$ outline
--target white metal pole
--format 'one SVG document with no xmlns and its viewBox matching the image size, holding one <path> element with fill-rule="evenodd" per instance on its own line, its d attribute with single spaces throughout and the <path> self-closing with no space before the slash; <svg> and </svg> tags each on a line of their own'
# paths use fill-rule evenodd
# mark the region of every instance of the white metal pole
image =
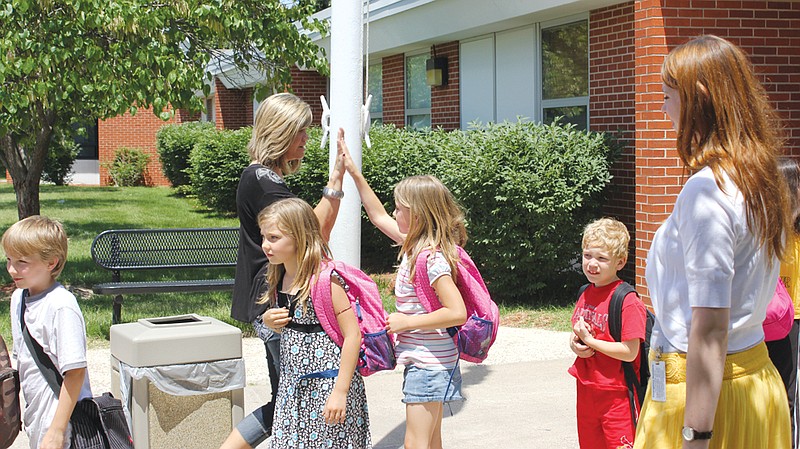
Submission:
<svg viewBox="0 0 800 449">
<path fill-rule="evenodd" d="M 329 146 L 331 168 L 335 160 L 338 129 L 344 128 L 346 142 L 355 163 L 360 167 L 362 159 L 361 148 L 361 106 L 363 102 L 363 0 L 331 0 L 331 48 L 330 108 L 331 114 Z M 361 204 L 356 187 L 349 175 L 345 175 L 343 189 L 345 193 L 332 234 L 330 244 L 334 258 L 358 267 L 360 266 L 360 233 L 361 225 L 360 216 Z"/>
</svg>

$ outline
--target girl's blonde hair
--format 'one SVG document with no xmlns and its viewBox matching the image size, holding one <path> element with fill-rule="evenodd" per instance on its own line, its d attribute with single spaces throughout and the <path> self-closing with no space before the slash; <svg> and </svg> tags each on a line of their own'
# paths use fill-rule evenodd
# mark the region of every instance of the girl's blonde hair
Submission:
<svg viewBox="0 0 800 449">
<path fill-rule="evenodd" d="M 712 170 L 718 185 L 722 188 L 722 173 L 726 173 L 743 194 L 747 223 L 767 251 L 768 255 L 782 257 L 785 249 L 785 237 L 791 228 L 790 207 L 786 186 L 781 176 L 777 176 L 777 159 L 781 142 L 778 130 L 779 121 L 764 89 L 755 76 L 747 57 L 742 50 L 729 42 L 716 36 L 707 35 L 696 38 L 677 47 L 668 54 L 663 64 L 661 73 L 664 84 L 677 91 L 681 105 L 678 126 L 677 151 L 685 166 L 694 170 L 709 166 Z"/>
<path fill-rule="evenodd" d="M 289 289 L 298 291 L 296 297 L 304 309 L 310 293 L 312 277 L 319 273 L 321 261 L 329 259 L 330 249 L 322 236 L 318 219 L 310 205 L 301 199 L 295 198 L 288 198 L 273 203 L 260 212 L 257 219 L 259 226 L 262 230 L 267 226 L 274 225 L 284 234 L 294 240 L 296 247 L 296 257 L 298 272 Z M 269 264 L 266 276 L 269 288 L 267 292 L 257 302 L 261 304 L 268 302 L 274 306 L 280 281 L 285 272 L 285 268 L 282 264 L 278 265 Z"/>
<path fill-rule="evenodd" d="M 463 246 L 468 242 L 463 211 L 451 193 L 441 181 L 429 175 L 407 177 L 394 187 L 394 197 L 396 202 L 410 210 L 409 230 L 400 250 L 400 258 L 405 255 L 410 265 L 410 280 L 414 279 L 417 258 L 424 249 L 441 251 L 451 268 L 455 282 L 456 278 L 458 257 L 456 246 Z"/>
<path fill-rule="evenodd" d="M 312 121 L 312 114 L 310 106 L 301 99 L 290 93 L 279 93 L 271 96 L 261 103 L 256 114 L 251 139 L 247 146 L 250 159 L 272 169 L 279 169 L 284 176 L 295 172 L 300 168 L 301 160 L 287 160 L 283 157 L 294 139 L 300 131 L 309 127 Z"/>
<path fill-rule="evenodd" d="M 57 279 L 65 266 L 68 249 L 68 239 L 61 223 L 45 216 L 33 215 L 17 222 L 7 229 L 2 237 L 2 245 L 7 256 L 22 257 L 38 257 L 42 262 L 49 263 L 57 259 L 56 265 L 50 273 L 53 280 Z"/>
</svg>

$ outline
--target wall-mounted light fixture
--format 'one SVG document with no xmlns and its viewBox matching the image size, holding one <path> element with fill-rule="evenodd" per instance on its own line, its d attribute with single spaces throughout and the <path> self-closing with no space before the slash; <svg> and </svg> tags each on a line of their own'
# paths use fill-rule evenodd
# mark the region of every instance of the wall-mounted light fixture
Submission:
<svg viewBox="0 0 800 449">
<path fill-rule="evenodd" d="M 426 84 L 430 86 L 442 86 L 447 85 L 448 79 L 448 62 L 447 57 L 436 57 L 434 52 L 433 56 L 426 61 Z"/>
</svg>

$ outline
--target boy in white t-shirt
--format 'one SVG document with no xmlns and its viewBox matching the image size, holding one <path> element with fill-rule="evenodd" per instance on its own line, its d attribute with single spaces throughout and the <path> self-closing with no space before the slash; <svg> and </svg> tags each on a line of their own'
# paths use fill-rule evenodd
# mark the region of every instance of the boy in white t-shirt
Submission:
<svg viewBox="0 0 800 449">
<path fill-rule="evenodd" d="M 11 316 L 13 343 L 12 356 L 16 359 L 26 406 L 23 419 L 31 448 L 48 449 L 70 448 L 70 429 L 69 420 L 77 400 L 92 396 L 87 370 L 85 322 L 75 297 L 56 281 L 65 264 L 67 253 L 67 237 L 60 223 L 43 216 L 31 216 L 14 224 L 3 234 L 2 245 L 7 258 L 7 269 L 17 288 L 12 295 L 10 312 Z M 63 377 L 63 383 L 57 397 L 45 379 L 24 340 L 20 321 L 21 307 L 25 307 L 24 320 L 31 337 L 43 348 Z"/>
</svg>

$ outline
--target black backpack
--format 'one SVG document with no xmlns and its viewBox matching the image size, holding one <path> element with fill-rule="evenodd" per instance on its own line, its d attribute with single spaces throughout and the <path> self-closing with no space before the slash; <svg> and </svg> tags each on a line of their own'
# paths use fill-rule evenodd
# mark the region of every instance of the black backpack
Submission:
<svg viewBox="0 0 800 449">
<path fill-rule="evenodd" d="M 10 447 L 13 443 L 21 429 L 22 424 L 20 406 L 20 383 L 18 371 L 12 368 L 8 351 L 5 342 L 0 335 L 0 448 L 4 449 Z"/>
<path fill-rule="evenodd" d="M 650 376 L 649 363 L 648 359 L 649 355 L 650 339 L 655 319 L 653 313 L 646 309 L 646 331 L 644 340 L 640 344 L 639 352 L 640 360 L 640 367 L 638 379 L 632 362 L 621 362 L 627 386 L 632 418 L 635 428 L 637 421 L 637 416 L 643 402 Z M 639 299 L 638 293 L 631 285 L 623 281 L 616 288 L 612 295 L 608 312 L 609 333 L 616 342 L 621 342 L 621 327 L 623 303 L 626 296 L 633 291 Z M 590 284 L 586 284 L 580 288 L 578 296 L 579 298 Z"/>
</svg>

